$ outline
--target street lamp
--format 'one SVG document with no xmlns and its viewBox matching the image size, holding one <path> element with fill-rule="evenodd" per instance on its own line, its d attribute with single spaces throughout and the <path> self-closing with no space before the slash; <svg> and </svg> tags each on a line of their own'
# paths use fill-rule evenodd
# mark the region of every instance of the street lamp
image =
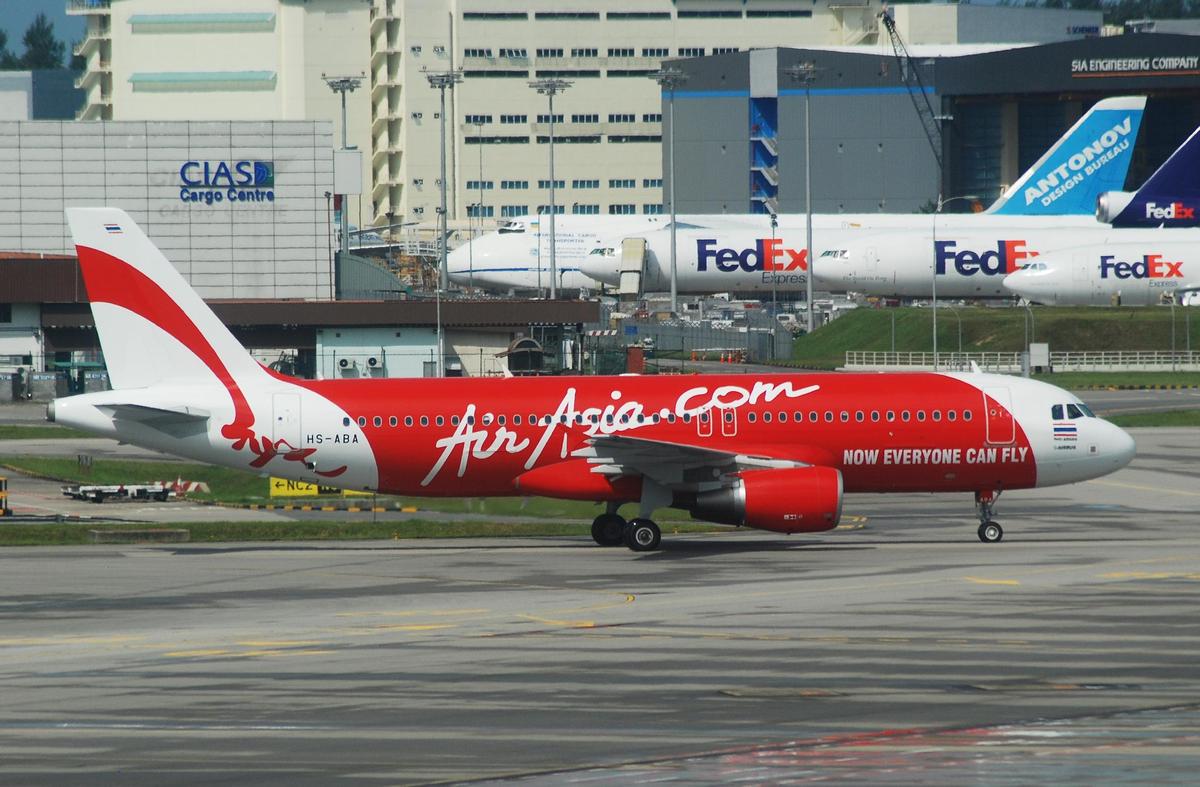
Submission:
<svg viewBox="0 0 1200 787">
<path fill-rule="evenodd" d="M 807 330 L 810 334 L 814 328 L 813 283 L 815 254 L 813 250 L 812 233 L 811 145 L 811 86 L 816 79 L 818 71 L 824 70 L 816 66 L 814 61 L 807 61 L 785 69 L 785 73 L 795 82 L 804 84 L 805 94 L 805 184 L 807 276 L 806 289 L 807 311 Z"/>
<path fill-rule="evenodd" d="M 365 77 L 364 73 L 357 76 L 330 76 L 322 73 L 322 78 L 332 91 L 340 95 L 341 101 L 341 150 L 348 150 L 347 119 L 347 95 L 360 87 Z M 340 225 L 341 240 L 340 249 L 343 254 L 348 253 L 349 245 L 348 220 L 348 202 L 347 195 L 342 194 Z"/>
<path fill-rule="evenodd" d="M 669 151 L 668 161 L 669 183 L 668 199 L 670 204 L 670 298 L 671 310 L 673 314 L 678 312 L 677 255 L 676 212 L 675 190 L 676 186 L 675 167 L 675 128 L 674 113 L 675 95 L 677 88 L 688 80 L 689 76 L 677 68 L 666 67 L 650 75 L 659 85 L 669 93 L 668 114 L 669 133 L 668 137 Z"/>
<path fill-rule="evenodd" d="M 441 293 L 448 285 L 447 242 L 447 187 L 446 164 L 446 90 L 463 80 L 462 71 L 452 70 L 439 72 L 424 72 L 431 87 L 438 88 L 440 95 L 440 200 L 438 229 L 439 233 L 439 271 L 438 284 L 435 295 L 436 309 L 436 331 L 437 357 L 435 363 L 437 377 L 444 377 L 444 337 L 441 318 Z"/>
<path fill-rule="evenodd" d="M 482 121 L 477 119 L 476 126 L 478 153 L 479 203 L 476 211 L 479 222 L 479 234 L 482 236 L 484 211 L 484 193 L 483 147 L 482 128 Z M 469 272 L 468 281 L 469 287 L 473 288 L 473 248 L 469 253 Z M 471 235 L 473 241 L 475 236 Z"/>
<path fill-rule="evenodd" d="M 556 210 L 555 187 L 554 148 L 554 96 L 570 87 L 573 83 L 560 79 L 547 78 L 529 81 L 528 85 L 539 93 L 548 97 L 549 113 L 549 154 L 550 198 L 550 299 L 557 299 L 557 283 L 555 216 Z"/>
<path fill-rule="evenodd" d="M 975 195 L 963 195 L 944 198 L 939 191 L 935 209 L 932 220 L 932 229 L 933 253 L 931 271 L 932 301 L 933 365 L 933 371 L 938 371 L 937 324 L 937 294 L 936 290 L 937 272 L 936 268 L 937 252 L 937 218 L 945 205 L 957 200 L 977 201 L 979 197 Z"/>
</svg>

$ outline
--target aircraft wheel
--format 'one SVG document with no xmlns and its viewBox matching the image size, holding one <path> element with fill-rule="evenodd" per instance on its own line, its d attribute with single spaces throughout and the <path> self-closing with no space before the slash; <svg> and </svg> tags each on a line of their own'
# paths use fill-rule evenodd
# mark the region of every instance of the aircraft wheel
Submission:
<svg viewBox="0 0 1200 787">
<path fill-rule="evenodd" d="M 661 532 L 656 523 L 649 519 L 643 518 L 636 518 L 629 521 L 624 530 L 624 544 L 635 552 L 645 552 L 657 549 L 661 541 Z"/>
<path fill-rule="evenodd" d="M 592 537 L 598 545 L 609 547 L 624 544 L 624 530 L 626 526 L 626 522 L 620 515 L 604 513 L 596 517 L 592 524 Z"/>
<path fill-rule="evenodd" d="M 1003 531 L 1000 525 L 994 521 L 987 521 L 980 525 L 978 532 L 978 536 L 981 542 L 988 543 L 996 543 L 1002 540 L 1003 536 Z"/>
</svg>

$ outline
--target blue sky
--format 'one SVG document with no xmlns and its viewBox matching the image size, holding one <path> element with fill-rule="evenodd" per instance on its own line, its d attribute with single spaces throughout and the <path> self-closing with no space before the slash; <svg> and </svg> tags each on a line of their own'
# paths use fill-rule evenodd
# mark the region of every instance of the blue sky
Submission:
<svg viewBox="0 0 1200 787">
<path fill-rule="evenodd" d="M 65 10 L 66 0 L 0 0 L 0 28 L 8 34 L 8 48 L 20 55 L 24 50 L 21 40 L 25 32 L 38 13 L 45 13 L 54 28 L 55 35 L 67 44 L 68 55 L 72 42 L 81 38 L 85 27 L 83 18 L 75 16 L 68 17 Z"/>
</svg>

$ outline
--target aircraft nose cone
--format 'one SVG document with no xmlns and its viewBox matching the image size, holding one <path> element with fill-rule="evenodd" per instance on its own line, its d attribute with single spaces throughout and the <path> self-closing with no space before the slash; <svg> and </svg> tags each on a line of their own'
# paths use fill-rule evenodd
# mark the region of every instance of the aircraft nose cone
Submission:
<svg viewBox="0 0 1200 787">
<path fill-rule="evenodd" d="M 1119 427 L 1106 423 L 1110 429 L 1109 434 L 1105 435 L 1101 450 L 1107 455 L 1111 457 L 1115 464 L 1115 469 L 1123 468 L 1131 462 L 1136 453 L 1136 443 L 1133 437 Z"/>
<path fill-rule="evenodd" d="M 1007 275 L 1003 280 L 1003 286 L 1010 291 L 1029 300 L 1044 300 L 1047 294 L 1038 278 L 1032 271 L 1018 270 Z"/>
<path fill-rule="evenodd" d="M 619 284 L 620 277 L 617 257 L 603 254 L 588 254 L 580 263 L 580 272 L 586 276 L 604 284 L 615 285 Z"/>
</svg>

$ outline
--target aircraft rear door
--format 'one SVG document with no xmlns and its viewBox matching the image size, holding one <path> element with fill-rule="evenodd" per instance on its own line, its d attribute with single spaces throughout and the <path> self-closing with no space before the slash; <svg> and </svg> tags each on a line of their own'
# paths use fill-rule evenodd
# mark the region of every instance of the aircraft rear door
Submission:
<svg viewBox="0 0 1200 787">
<path fill-rule="evenodd" d="M 274 394 L 272 398 L 273 402 L 273 438 L 278 443 L 281 439 L 293 448 L 300 448 L 302 444 L 300 409 L 300 398 L 298 394 Z"/>
<path fill-rule="evenodd" d="M 1008 387 L 989 387 L 984 389 L 983 393 L 986 423 L 986 439 L 989 444 L 997 444 L 1004 445 L 1013 443 L 1015 439 L 1015 424 L 1011 409 L 1011 395 Z"/>
</svg>

